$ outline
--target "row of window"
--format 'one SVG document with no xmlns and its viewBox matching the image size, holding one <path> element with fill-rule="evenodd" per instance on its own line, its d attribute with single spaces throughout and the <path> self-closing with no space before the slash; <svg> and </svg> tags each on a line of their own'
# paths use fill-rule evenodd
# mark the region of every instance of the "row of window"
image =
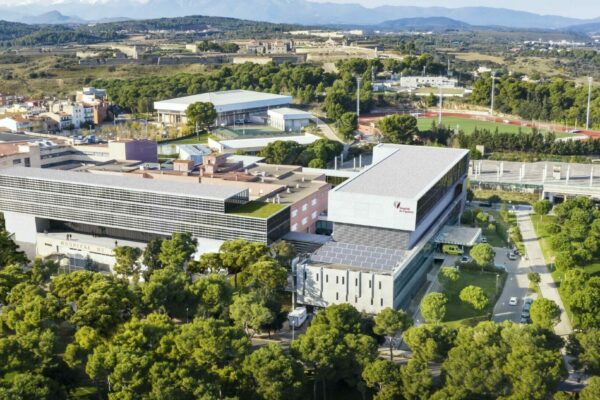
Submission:
<svg viewBox="0 0 600 400">
<path fill-rule="evenodd" d="M 301 208 L 302 212 L 306 212 L 308 208 L 308 203 L 304 203 Z M 318 201 L 315 197 L 311 201 L 311 206 L 316 206 Z M 298 211 L 296 208 L 292 213 L 292 218 L 293 218 L 297 217 Z M 314 215 L 316 212 L 313 213 L 313 214 Z M 315 218 L 314 216 L 313 219 Z"/>
<path fill-rule="evenodd" d="M 182 196 L 174 194 L 163 194 L 108 187 L 101 187 L 76 183 L 58 182 L 32 178 L 25 178 L 5 176 L 0 176 L 0 185 L 8 189 L 15 188 L 30 190 L 37 192 L 49 192 L 63 194 L 81 195 L 83 193 L 88 197 L 104 199 L 111 199 L 136 203 L 158 205 L 174 207 L 185 209 L 198 210 L 217 212 L 225 212 L 225 206 L 224 201 L 215 200 Z"/>
<path fill-rule="evenodd" d="M 358 304 L 358 296 L 354 296 L 354 303 L 357 304 Z M 380 298 L 380 306 L 383 307 L 384 303 L 384 302 L 383 298 Z M 335 298 L 336 296 L 336 301 L 339 301 L 339 292 L 336 292 Z M 373 306 L 374 304 L 374 300 L 372 297 L 370 300 L 370 305 Z M 347 302 L 347 299 L 346 300 Z"/>
<path fill-rule="evenodd" d="M 335 283 L 338 284 L 340 283 L 340 276 L 336 274 L 336 278 Z M 368 286 L 370 290 L 372 287 L 372 281 L 370 278 L 368 281 Z M 343 275 L 341 278 L 341 284 L 345 286 L 345 278 Z M 359 279 L 355 277 L 355 286 L 358 287 L 359 285 Z M 328 274 L 325 274 L 325 283 L 329 283 Z M 378 285 L 379 290 L 383 289 L 382 288 L 382 282 L 380 281 L 379 280 Z M 319 279 L 319 274 L 316 274 L 316 280 L 318 283 Z"/>
</svg>

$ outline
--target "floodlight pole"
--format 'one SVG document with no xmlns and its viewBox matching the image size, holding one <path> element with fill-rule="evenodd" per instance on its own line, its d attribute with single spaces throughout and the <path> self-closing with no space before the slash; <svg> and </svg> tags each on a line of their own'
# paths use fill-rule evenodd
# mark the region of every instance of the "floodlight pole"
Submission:
<svg viewBox="0 0 600 400">
<path fill-rule="evenodd" d="M 490 113 L 490 115 L 493 115 L 494 111 L 495 90 L 495 72 L 492 72 L 491 76 L 492 80 L 491 100 Z"/>
<path fill-rule="evenodd" d="M 586 121 L 586 130 L 590 130 L 590 123 L 591 107 L 591 103 L 592 87 L 593 79 L 592 77 L 588 77 L 588 82 L 589 86 L 588 91 L 587 110 Z"/>
<path fill-rule="evenodd" d="M 356 111 L 357 117 L 360 117 L 360 91 L 361 87 L 362 77 L 358 76 L 356 78 L 357 84 L 357 88 Z"/>
<path fill-rule="evenodd" d="M 440 84 L 439 90 L 439 94 L 440 98 L 439 103 L 439 110 L 438 123 L 438 127 L 441 128 L 442 126 L 442 119 L 443 101 L 443 92 L 442 87 Z"/>
</svg>

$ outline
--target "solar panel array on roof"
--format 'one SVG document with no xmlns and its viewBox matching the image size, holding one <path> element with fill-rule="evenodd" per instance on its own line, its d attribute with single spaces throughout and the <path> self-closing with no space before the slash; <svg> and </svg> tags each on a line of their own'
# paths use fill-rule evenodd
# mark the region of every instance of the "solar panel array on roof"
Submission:
<svg viewBox="0 0 600 400">
<path fill-rule="evenodd" d="M 406 251 L 390 249 L 338 242 L 329 242 L 315 252 L 311 257 L 311 261 L 332 264 L 338 264 L 374 270 L 393 271 L 406 255 Z"/>
</svg>

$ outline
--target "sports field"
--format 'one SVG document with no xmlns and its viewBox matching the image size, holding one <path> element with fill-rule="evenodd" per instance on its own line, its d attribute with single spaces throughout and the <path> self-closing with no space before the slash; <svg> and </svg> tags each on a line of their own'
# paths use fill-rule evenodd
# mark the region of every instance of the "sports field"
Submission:
<svg viewBox="0 0 600 400">
<path fill-rule="evenodd" d="M 499 132 L 506 133 L 518 133 L 520 128 L 523 133 L 531 133 L 531 128 L 524 126 L 519 126 L 519 125 L 477 120 L 457 117 L 442 117 L 442 124 L 448 128 L 457 130 L 461 130 L 468 134 L 472 133 L 476 128 L 489 130 L 493 132 L 498 128 Z M 427 118 L 418 118 L 418 128 L 421 130 L 430 130 L 433 121 L 437 124 L 438 118 Z"/>
</svg>

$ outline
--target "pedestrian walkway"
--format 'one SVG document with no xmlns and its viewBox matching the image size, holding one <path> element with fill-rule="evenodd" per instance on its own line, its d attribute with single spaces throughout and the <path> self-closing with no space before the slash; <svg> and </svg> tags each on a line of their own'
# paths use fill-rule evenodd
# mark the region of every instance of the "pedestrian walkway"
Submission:
<svg viewBox="0 0 600 400">
<path fill-rule="evenodd" d="M 517 219 L 526 249 L 526 253 L 528 256 L 530 268 L 532 272 L 536 272 L 540 274 L 541 281 L 539 285 L 541 293 L 544 298 L 552 300 L 560 307 L 561 311 L 560 321 L 555 327 L 555 332 L 560 336 L 565 336 L 572 333 L 572 327 L 561 298 L 560 297 L 557 286 L 552 277 L 544 259 L 543 253 L 537 236 L 534 230 L 533 224 L 529 214 L 525 213 L 517 213 Z"/>
</svg>

